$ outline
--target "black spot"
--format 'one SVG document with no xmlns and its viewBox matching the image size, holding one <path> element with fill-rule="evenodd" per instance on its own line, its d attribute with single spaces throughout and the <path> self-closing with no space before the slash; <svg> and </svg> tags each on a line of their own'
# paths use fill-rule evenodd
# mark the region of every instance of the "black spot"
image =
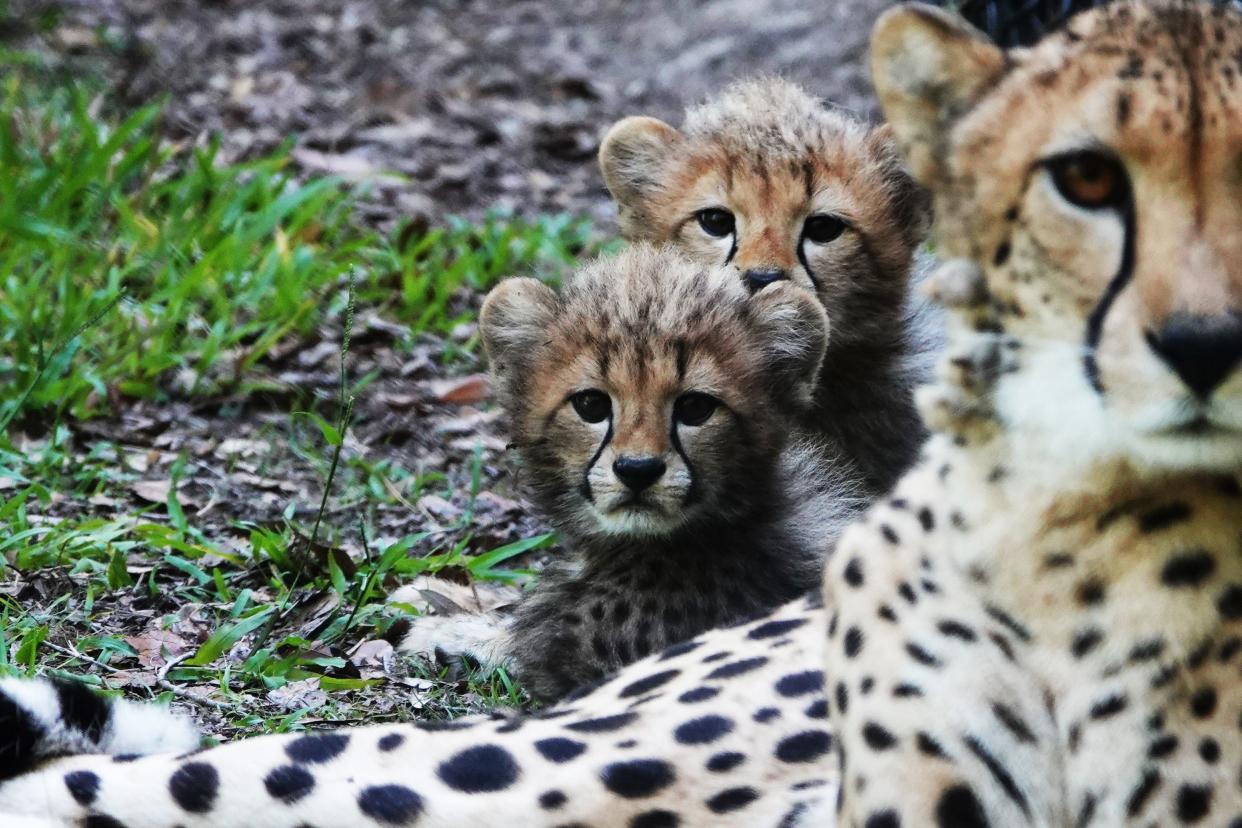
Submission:
<svg viewBox="0 0 1242 828">
<path fill-rule="evenodd" d="M 1002 703 L 992 703 L 992 712 L 1001 723 L 1019 742 L 1032 744 L 1038 741 L 1030 728 L 1017 712 Z"/>
<path fill-rule="evenodd" d="M 174 772 L 169 781 L 170 794 L 176 803 L 185 810 L 192 813 L 205 813 L 210 810 L 216 798 L 219 786 L 219 776 L 214 766 L 201 762 L 191 762 L 180 767 Z"/>
<path fill-rule="evenodd" d="M 760 794 L 756 789 L 749 787 L 735 787 L 723 791 L 707 800 L 706 805 L 713 813 L 722 814 L 737 810 L 742 808 L 759 798 Z"/>
<path fill-rule="evenodd" d="M 725 664 L 717 668 L 705 677 L 709 680 L 730 678 L 741 675 L 761 667 L 767 663 L 769 659 L 764 656 L 758 656 Z"/>
<path fill-rule="evenodd" d="M 1094 794 L 1088 792 L 1084 797 L 1076 818 L 1075 823 L 1076 828 L 1086 828 L 1094 818 L 1095 813 L 1097 806 L 1097 801 Z"/>
<path fill-rule="evenodd" d="M 975 632 L 969 627 L 959 622 L 951 620 L 943 620 L 938 625 L 939 631 L 946 636 L 960 639 L 967 642 L 974 642 L 977 637 Z"/>
<path fill-rule="evenodd" d="M 605 767 L 601 773 L 601 781 L 613 793 L 626 798 L 639 798 L 653 795 L 673 783 L 675 776 L 673 767 L 665 761 L 651 759 L 643 759 L 613 763 Z"/>
<path fill-rule="evenodd" d="M 665 810 L 652 810 L 637 815 L 629 822 L 629 828 L 677 828 L 681 823 L 680 819 L 675 813 Z"/>
<path fill-rule="evenodd" d="M 696 640 L 689 640 L 669 647 L 662 651 L 659 660 L 664 661 L 681 656 L 701 646 L 703 642 Z"/>
<path fill-rule="evenodd" d="M 710 687 L 699 687 L 685 692 L 678 697 L 678 701 L 684 703 L 696 703 L 714 698 L 720 692 L 718 688 Z"/>
<path fill-rule="evenodd" d="M 1156 659 L 1163 653 L 1166 645 L 1162 639 L 1155 639 L 1150 641 L 1140 642 L 1134 645 L 1129 655 L 1130 662 L 1141 662 Z"/>
<path fill-rule="evenodd" d="M 1082 659 L 1099 645 L 1103 638 L 1101 631 L 1094 628 L 1083 630 L 1076 633 L 1071 644 L 1071 652 L 1076 659 Z"/>
<path fill-rule="evenodd" d="M 1144 773 L 1140 781 L 1131 793 L 1127 803 L 1127 815 L 1132 818 L 1137 817 L 1145 806 L 1151 796 L 1161 784 L 1161 777 L 1157 771 L 1148 768 Z"/>
<path fill-rule="evenodd" d="M 112 756 L 112 762 L 117 763 L 127 763 L 135 761 L 142 758 L 142 754 L 130 753 L 120 754 Z"/>
<path fill-rule="evenodd" d="M 680 674 L 679 670 L 673 669 L 651 675 L 633 682 L 621 690 L 619 694 L 620 699 L 644 694 L 669 682 Z"/>
<path fill-rule="evenodd" d="M 848 709 L 849 695 L 848 690 L 843 682 L 838 682 L 835 691 L 837 707 L 841 714 L 847 713 Z"/>
<path fill-rule="evenodd" d="M 269 795 L 287 804 L 291 804 L 303 798 L 313 790 L 315 783 L 313 775 L 304 768 L 298 765 L 291 764 L 277 767 L 267 774 L 264 780 L 264 785 Z"/>
<path fill-rule="evenodd" d="M 463 750 L 439 765 L 437 775 L 449 787 L 466 793 L 489 792 L 504 790 L 516 781 L 520 772 L 517 764 L 512 755 L 502 747 L 494 745 L 478 745 Z"/>
<path fill-rule="evenodd" d="M 690 745 L 707 744 L 717 740 L 732 731 L 734 727 L 732 721 L 727 718 L 717 715 L 710 715 L 694 719 L 684 723 L 674 730 L 674 736 L 677 742 Z"/>
<path fill-rule="evenodd" d="M 828 752 L 832 747 L 832 737 L 827 732 L 819 730 L 811 730 L 789 736 L 781 740 L 776 747 L 776 757 L 786 763 L 800 763 L 814 761 Z"/>
<path fill-rule="evenodd" d="M 844 576 L 848 585 L 855 588 L 861 587 L 865 580 L 861 560 L 854 556 L 847 564 L 844 570 Z"/>
<path fill-rule="evenodd" d="M 566 729 L 584 733 L 593 733 L 612 732 L 623 728 L 632 722 L 637 717 L 636 713 L 623 713 L 615 715 L 580 721 L 566 725 Z"/>
<path fill-rule="evenodd" d="M 1235 620 L 1242 619 L 1242 585 L 1230 584 L 1218 598 L 1217 607 L 1220 614 L 1225 620 Z"/>
<path fill-rule="evenodd" d="M 1216 709 L 1218 697 L 1216 691 L 1210 687 L 1205 687 L 1195 692 L 1191 699 L 1191 710 L 1195 717 L 1200 719 L 1212 716 Z"/>
<path fill-rule="evenodd" d="M 389 733 L 380 738 L 378 742 L 378 747 L 381 752 L 388 752 L 394 750 L 404 742 L 404 735 L 397 733 Z"/>
<path fill-rule="evenodd" d="M 349 735 L 337 733 L 303 735 L 285 745 L 285 752 L 292 761 L 315 764 L 328 762 L 341 754 L 347 746 L 349 741 Z"/>
<path fill-rule="evenodd" d="M 1094 704 L 1090 710 L 1090 715 L 1092 719 L 1097 720 L 1108 718 L 1117 714 L 1125 710 L 1128 703 L 1127 697 L 1123 694 L 1114 694 Z"/>
<path fill-rule="evenodd" d="M 1200 786 L 1185 784 L 1180 787 L 1177 794 L 1176 811 L 1179 820 L 1184 823 L 1191 823 L 1196 822 L 1203 818 L 1208 812 L 1212 796 L 1212 788 L 1208 786 Z"/>
<path fill-rule="evenodd" d="M 561 737 L 552 737 L 539 740 L 534 743 L 536 750 L 546 759 L 555 763 L 563 763 L 571 760 L 582 754 L 587 748 L 585 743 Z"/>
<path fill-rule="evenodd" d="M 1207 550 L 1197 549 L 1173 556 L 1166 563 L 1161 572 L 1161 581 L 1168 587 L 1192 587 L 1199 586 L 1212 575 L 1216 568 L 1216 559 Z"/>
<path fill-rule="evenodd" d="M 893 734 L 880 725 L 874 722 L 867 722 L 864 726 L 862 732 L 864 738 L 869 747 L 875 750 L 880 751 L 890 749 L 895 745 L 897 741 Z"/>
<path fill-rule="evenodd" d="M 981 804 L 971 789 L 964 785 L 957 785 L 946 789 L 936 806 L 936 824 L 942 828 L 988 828 L 989 824 Z"/>
<path fill-rule="evenodd" d="M 940 667 L 942 662 L 918 644 L 912 643 L 908 643 L 905 648 L 908 654 L 918 662 L 927 666 L 934 667 Z"/>
<path fill-rule="evenodd" d="M 816 719 L 823 719 L 828 717 L 828 708 L 826 699 L 821 698 L 813 702 L 804 710 L 804 714 L 809 718 Z"/>
<path fill-rule="evenodd" d="M 993 258 L 993 264 L 998 267 L 1004 265 L 1008 259 L 1010 254 L 1011 248 L 1009 242 L 1002 242 L 995 250 Z"/>
<path fill-rule="evenodd" d="M 923 696 L 923 691 L 918 686 L 907 683 L 903 683 L 893 687 L 893 696 L 896 698 L 913 698 Z"/>
<path fill-rule="evenodd" d="M 903 582 L 898 586 L 898 591 L 902 598 L 912 605 L 916 604 L 918 600 L 917 595 L 909 584 L 910 583 Z"/>
<path fill-rule="evenodd" d="M 568 798 L 562 791 L 556 790 L 549 790 L 540 795 L 538 801 L 542 809 L 549 810 L 554 810 L 559 808 L 567 802 Z"/>
<path fill-rule="evenodd" d="M 730 771 L 745 761 L 745 755 L 741 753 L 731 751 L 718 753 L 710 757 L 706 765 L 707 770 L 718 773 Z"/>
<path fill-rule="evenodd" d="M 780 717 L 781 713 L 779 709 L 771 707 L 765 707 L 755 712 L 752 718 L 759 723 L 766 723 Z"/>
<path fill-rule="evenodd" d="M 1210 737 L 1206 737 L 1200 741 L 1199 750 L 1200 757 L 1208 764 L 1215 764 L 1220 758 L 1221 752 L 1219 744 L 1216 740 Z"/>
<path fill-rule="evenodd" d="M 938 741 L 928 733 L 920 731 L 916 736 L 916 745 L 919 751 L 925 755 L 936 758 L 947 758 L 947 755 Z"/>
<path fill-rule="evenodd" d="M 774 637 L 786 634 L 806 624 L 806 619 L 787 619 L 789 620 L 768 621 L 750 630 L 748 638 L 756 640 Z"/>
<path fill-rule="evenodd" d="M 964 742 L 968 748 L 986 767 L 1003 790 L 1028 818 L 1030 814 L 1028 801 L 1009 771 L 1003 764 L 974 737 L 965 737 Z"/>
<path fill-rule="evenodd" d="M 863 828 L 901 828 L 901 822 L 896 812 L 891 810 L 885 810 L 885 811 L 874 813 L 868 816 Z"/>
<path fill-rule="evenodd" d="M 83 828 L 128 828 L 124 824 L 109 816 L 103 815 L 87 815 L 82 824 Z"/>
<path fill-rule="evenodd" d="M 889 526 L 886 524 L 880 527 L 881 535 L 891 544 L 896 545 L 900 543 L 899 535 Z"/>
<path fill-rule="evenodd" d="M 65 775 L 64 780 L 66 786 L 74 800 L 84 806 L 90 806 L 97 796 L 101 781 L 97 774 L 89 771 L 80 770 L 71 772 Z"/>
<path fill-rule="evenodd" d="M 864 635 L 861 629 L 856 626 L 852 626 L 847 629 L 844 638 L 844 653 L 849 658 L 854 658 L 861 652 L 864 641 Z"/>
<path fill-rule="evenodd" d="M 782 696 L 791 698 L 820 691 L 823 687 L 823 672 L 816 670 L 812 670 L 784 676 L 775 685 L 777 692 Z"/>
<path fill-rule="evenodd" d="M 1188 520 L 1193 514 L 1188 504 L 1180 502 L 1173 502 L 1156 508 L 1140 516 L 1139 520 L 1140 532 L 1149 533 L 1163 530 Z"/>
<path fill-rule="evenodd" d="M 929 508 L 923 507 L 918 511 L 917 516 L 920 524 L 925 531 L 930 532 L 934 529 L 935 523 L 934 516 Z"/>
<path fill-rule="evenodd" d="M 1074 564 L 1074 558 L 1072 554 L 1063 552 L 1048 553 L 1044 558 L 1043 564 L 1046 569 L 1053 569 L 1069 567 Z"/>
<path fill-rule="evenodd" d="M 989 604 L 985 609 L 989 616 L 1007 628 L 1023 642 L 1029 642 L 1031 639 L 1031 634 L 1023 625 L 1018 622 L 1007 613 L 999 608 Z"/>
<path fill-rule="evenodd" d="M 1103 602 L 1105 597 L 1106 591 L 1104 584 L 1097 579 L 1088 579 L 1079 585 L 1076 592 L 1076 597 L 1079 603 L 1083 606 L 1096 606 Z"/>
<path fill-rule="evenodd" d="M 402 785 L 388 784 L 368 787 L 361 791 L 358 797 L 359 808 L 364 814 L 379 822 L 391 825 L 409 825 L 421 815 L 423 808 L 422 798 L 412 790 Z"/>
<path fill-rule="evenodd" d="M 82 732 L 93 742 L 97 743 L 110 716 L 110 708 L 108 700 L 96 694 L 79 682 L 55 678 L 50 681 L 57 695 L 61 711 L 61 718 L 68 727 Z"/>
</svg>

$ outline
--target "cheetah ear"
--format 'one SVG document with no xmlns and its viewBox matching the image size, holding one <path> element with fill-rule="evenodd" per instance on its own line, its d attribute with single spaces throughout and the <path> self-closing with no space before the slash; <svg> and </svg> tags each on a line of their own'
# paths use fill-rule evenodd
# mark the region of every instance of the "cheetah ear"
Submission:
<svg viewBox="0 0 1242 828">
<path fill-rule="evenodd" d="M 778 396 L 800 407 L 807 407 L 812 404 L 827 346 L 829 322 L 822 304 L 812 293 L 789 282 L 778 282 L 763 289 L 750 300 L 754 303 L 754 316 L 762 336 L 767 376 Z"/>
<path fill-rule="evenodd" d="M 620 227 L 628 239 L 642 238 L 643 231 L 653 226 L 650 218 L 651 202 L 661 188 L 663 165 L 675 146 L 681 139 L 681 135 L 675 128 L 655 118 L 638 116 L 625 118 L 613 125 L 604 138 L 599 151 L 599 164 L 606 186 L 617 203 Z"/>
<path fill-rule="evenodd" d="M 931 186 L 940 181 L 947 134 L 955 121 L 975 103 L 1006 67 L 1007 55 L 963 19 L 941 9 L 918 3 L 910 3 L 883 13 L 875 25 L 871 39 L 871 69 L 873 82 L 885 114 L 892 126 L 897 145 L 918 182 Z"/>
<path fill-rule="evenodd" d="M 535 349 L 547 340 L 548 329 L 556 314 L 557 300 L 555 292 L 545 284 L 535 279 L 522 277 L 503 280 L 490 291 L 480 312 L 480 330 L 493 374 L 500 380 L 523 369 Z"/>
<path fill-rule="evenodd" d="M 875 158 L 879 158 L 900 227 L 912 248 L 918 246 L 926 237 L 932 224 L 932 200 L 929 192 L 914 179 L 897 149 L 892 124 L 886 123 L 872 129 L 867 138 L 868 145 Z"/>
</svg>

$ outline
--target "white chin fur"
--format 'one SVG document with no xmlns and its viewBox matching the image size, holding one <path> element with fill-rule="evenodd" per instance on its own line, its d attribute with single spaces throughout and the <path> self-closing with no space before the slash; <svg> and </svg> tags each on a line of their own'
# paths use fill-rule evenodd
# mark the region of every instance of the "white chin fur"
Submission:
<svg viewBox="0 0 1242 828">
<path fill-rule="evenodd" d="M 1082 366 L 1082 351 L 1074 345 L 1027 344 L 1019 372 L 1002 376 L 995 393 L 995 407 L 1011 431 L 1017 434 L 1051 435 L 1051 439 L 1039 439 L 1024 441 L 1039 448 L 1040 460 L 1061 470 L 1081 468 L 1100 462 L 1125 462 L 1156 471 L 1234 472 L 1242 463 L 1242 434 L 1172 435 L 1153 432 L 1140 416 L 1108 410 L 1106 397 L 1101 397 L 1089 384 Z"/>
<path fill-rule="evenodd" d="M 678 521 L 661 512 L 636 509 L 621 509 L 606 513 L 595 509 L 597 522 L 601 530 L 609 534 L 633 536 L 645 536 L 665 534 L 676 528 Z"/>
</svg>

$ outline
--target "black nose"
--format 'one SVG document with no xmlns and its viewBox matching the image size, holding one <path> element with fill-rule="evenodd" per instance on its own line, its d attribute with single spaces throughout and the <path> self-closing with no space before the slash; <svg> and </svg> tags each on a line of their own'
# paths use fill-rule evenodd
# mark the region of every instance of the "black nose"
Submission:
<svg viewBox="0 0 1242 828">
<path fill-rule="evenodd" d="M 630 489 L 636 493 L 644 490 L 649 487 L 661 477 L 666 469 L 664 461 L 658 457 L 650 456 L 623 456 L 614 461 L 613 469 L 618 478 Z"/>
<path fill-rule="evenodd" d="M 749 290 L 754 293 L 775 282 L 788 278 L 786 271 L 779 269 L 753 269 L 745 272 L 745 277 Z"/>
<path fill-rule="evenodd" d="M 1232 373 L 1242 358 L 1242 315 L 1233 313 L 1214 316 L 1183 314 L 1173 314 L 1158 331 L 1147 333 L 1147 340 L 1150 346 L 1183 381 L 1188 387 L 1201 397 L 1207 397 Z"/>
</svg>

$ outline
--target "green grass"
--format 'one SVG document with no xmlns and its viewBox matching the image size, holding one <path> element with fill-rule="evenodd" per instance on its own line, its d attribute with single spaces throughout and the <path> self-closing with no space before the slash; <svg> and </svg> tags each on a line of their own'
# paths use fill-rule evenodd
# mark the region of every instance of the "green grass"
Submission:
<svg viewBox="0 0 1242 828">
<path fill-rule="evenodd" d="M 164 503 L 97 514 L 92 498 L 122 500 L 140 473 L 125 463 L 125 446 L 101 439 L 83 451 L 74 424 L 119 412 L 133 401 L 229 396 L 243 406 L 273 348 L 330 327 L 348 330 L 347 300 L 408 327 L 404 348 L 425 336 L 440 337 L 474 316 L 472 298 L 511 272 L 556 277 L 591 248 L 588 225 L 562 216 L 525 221 L 497 215 L 475 224 L 460 220 L 420 232 L 406 225 L 385 236 L 360 226 L 354 210 L 360 194 L 332 179 L 297 181 L 285 151 L 239 164 L 222 164 L 217 145 L 195 148 L 163 140 L 159 104 L 115 116 L 95 85 L 49 77 L 36 60 L 5 55 L 0 105 L 0 582 L 15 576 L 54 585 L 31 601 L 0 593 L 0 673 L 62 672 L 110 686 L 135 668 L 135 647 L 109 631 L 109 620 L 133 606 L 150 607 L 164 630 L 174 625 L 179 607 L 197 607 L 211 628 L 207 637 L 145 692 L 153 696 L 185 695 L 184 686 L 211 683 L 218 688 L 207 705 L 226 730 L 279 730 L 299 726 L 305 711 L 274 718 L 252 705 L 253 696 L 310 677 L 332 696 L 318 717 L 358 717 L 360 706 L 346 700 L 374 691 L 374 681 L 346 676 L 340 651 L 362 635 L 377 636 L 402 612 L 383 599 L 401 579 L 451 569 L 479 581 L 515 581 L 525 573 L 511 568 L 511 559 L 553 540 L 540 534 L 487 550 L 471 543 L 479 460 L 464 480 L 341 451 L 351 412 L 346 400 L 361 388 L 343 372 L 335 413 L 294 417 L 276 436 L 319 473 L 324 503 L 289 502 L 282 525 L 255 525 L 239 514 L 229 524 L 233 544 L 187 517 L 174 485 Z M 375 507 L 430 492 L 467 499 L 462 518 L 435 534 L 413 533 L 351 559 L 337 543 L 344 534 L 373 535 L 368 523 Z M 414 670 L 428 682 L 422 714 L 445 717 L 523 698 L 504 673 L 458 676 Z M 335 604 L 308 638 L 295 632 L 290 617 L 320 595 Z M 335 525 L 323 507 L 344 503 L 355 516 Z M 444 349 L 445 360 L 478 344 L 471 340 Z M 174 483 L 190 460 L 184 452 L 172 469 Z"/>
</svg>

